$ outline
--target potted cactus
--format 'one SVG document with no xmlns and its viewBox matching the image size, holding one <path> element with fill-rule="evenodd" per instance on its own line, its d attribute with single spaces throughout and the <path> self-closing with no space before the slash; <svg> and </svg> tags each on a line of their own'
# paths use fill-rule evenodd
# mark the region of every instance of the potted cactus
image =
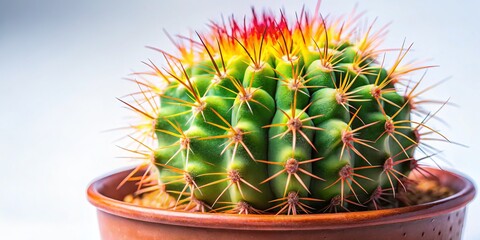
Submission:
<svg viewBox="0 0 480 240">
<path fill-rule="evenodd" d="M 173 40 L 179 54 L 171 54 L 159 49 L 165 60 L 163 67 L 151 61 L 145 63 L 148 71 L 136 73 L 133 81 L 139 88 L 137 92 L 120 101 L 136 113 L 142 120 L 130 126 L 136 131 L 128 136 L 133 142 L 124 149 L 144 160 L 136 168 L 116 173 L 92 183 L 88 191 L 89 200 L 97 207 L 102 239 L 166 239 L 213 239 L 291 238 L 306 239 L 421 239 L 460 239 L 466 204 L 473 198 L 475 191 L 470 181 L 454 173 L 425 166 L 422 162 L 433 154 L 423 141 L 434 138 L 449 141 L 446 137 L 427 124 L 437 112 L 425 110 L 419 97 L 422 92 L 422 79 L 413 82 L 408 79 L 410 73 L 431 67 L 404 62 L 411 45 L 404 45 L 394 51 L 392 64 L 386 64 L 387 50 L 378 49 L 386 28 L 374 31 L 371 25 L 362 33 L 356 22 L 360 16 L 353 13 L 344 18 L 323 17 L 320 13 L 302 12 L 291 22 L 283 11 L 279 16 L 266 12 L 258 14 L 254 11 L 249 20 L 237 21 L 232 18 L 225 22 L 210 24 L 210 31 Z M 414 118 L 413 113 L 422 117 Z"/>
</svg>

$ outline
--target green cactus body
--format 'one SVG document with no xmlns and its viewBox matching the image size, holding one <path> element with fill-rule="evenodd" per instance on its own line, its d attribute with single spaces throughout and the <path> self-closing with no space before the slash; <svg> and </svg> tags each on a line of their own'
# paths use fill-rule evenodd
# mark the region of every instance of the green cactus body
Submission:
<svg viewBox="0 0 480 240">
<path fill-rule="evenodd" d="M 378 51 L 372 48 L 380 40 L 366 33 L 359 41 L 346 34 L 346 28 L 353 29 L 351 25 L 339 26 L 336 21 L 325 20 L 318 17 L 301 17 L 296 24 L 290 26 L 284 19 L 277 24 L 274 16 L 265 13 L 262 20 L 258 19 L 239 30 L 234 20 L 231 26 L 213 24 L 211 32 L 190 41 L 202 43 L 203 47 L 190 49 L 195 52 L 194 56 L 188 55 L 178 58 L 166 54 L 167 66 L 158 72 L 156 80 L 164 83 L 160 93 L 151 93 L 161 100 L 155 116 L 146 115 L 155 121 L 156 140 L 154 165 L 160 170 L 158 183 L 179 201 L 174 206 L 202 205 L 202 209 L 242 213 L 265 212 L 292 214 L 331 211 L 333 202 L 341 210 L 367 208 L 364 204 L 381 189 L 400 190 L 399 181 L 408 175 L 412 167 L 413 155 L 419 140 L 417 126 L 410 120 L 411 104 L 397 89 L 404 73 L 411 71 L 397 68 L 403 57 L 399 57 L 390 71 L 377 63 Z M 186 52 L 188 44 L 180 45 L 181 52 Z"/>
</svg>

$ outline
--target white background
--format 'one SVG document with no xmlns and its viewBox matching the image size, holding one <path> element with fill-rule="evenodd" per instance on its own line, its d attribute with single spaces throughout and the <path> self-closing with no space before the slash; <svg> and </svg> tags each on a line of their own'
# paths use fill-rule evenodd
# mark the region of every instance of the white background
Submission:
<svg viewBox="0 0 480 240">
<path fill-rule="evenodd" d="M 153 1 L 93 1 L 32 0 L 7 2 L 0 0 L 0 190 L 0 239 L 99 239 L 94 208 L 86 201 L 85 190 L 89 181 L 98 176 L 131 163 L 114 158 L 126 154 L 114 146 L 114 141 L 121 133 L 101 133 L 105 130 L 124 125 L 127 112 L 115 98 L 135 90 L 134 86 L 121 79 L 134 70 L 144 70 L 141 60 L 160 59 L 159 54 L 143 47 L 147 45 L 173 50 L 172 45 L 161 30 L 165 28 L 171 33 L 187 33 L 191 29 L 203 31 L 209 19 L 219 20 L 221 14 L 242 16 L 249 13 L 251 5 L 278 9 L 283 6 L 290 14 L 301 9 L 303 3 L 291 1 Z M 449 98 L 460 107 L 445 108 L 440 115 L 450 126 L 438 125 L 447 136 L 471 147 L 464 148 L 453 145 L 433 143 L 444 151 L 443 156 L 451 162 L 445 166 L 467 174 L 479 184 L 480 180 L 480 160 L 476 155 L 480 142 L 478 138 L 480 76 L 480 29 L 478 25 L 479 1 L 377 1 L 361 2 L 358 10 L 367 10 L 366 17 L 371 20 L 378 16 L 379 25 L 393 22 L 383 47 L 399 47 L 405 37 L 408 42 L 415 42 L 412 56 L 441 66 L 428 72 L 426 82 L 432 84 L 451 75 L 450 80 L 429 92 L 426 97 L 444 100 Z M 480 239 L 480 228 L 474 226 L 480 222 L 480 202 L 477 198 L 469 207 L 465 239 Z M 356 1 L 332 1 L 323 2 L 322 13 L 337 15 L 350 12 Z M 306 1 L 305 6 L 312 11 L 317 1 Z"/>
</svg>

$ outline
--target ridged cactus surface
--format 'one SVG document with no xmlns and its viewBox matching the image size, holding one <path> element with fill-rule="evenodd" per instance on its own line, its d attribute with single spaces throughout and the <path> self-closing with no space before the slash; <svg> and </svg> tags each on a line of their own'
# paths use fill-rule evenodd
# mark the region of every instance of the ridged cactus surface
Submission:
<svg viewBox="0 0 480 240">
<path fill-rule="evenodd" d="M 385 26 L 376 31 L 373 25 L 366 25 L 354 12 L 342 18 L 324 17 L 316 11 L 313 15 L 303 10 L 290 22 L 283 11 L 278 16 L 267 12 L 259 14 L 254 11 L 249 19 L 237 21 L 232 18 L 220 23 L 211 23 L 209 31 L 172 39 L 179 53 L 173 54 L 157 49 L 166 61 L 162 66 L 150 61 L 145 63 L 151 70 L 135 74 L 134 82 L 138 84 L 140 91 L 131 95 L 135 101 L 121 100 L 147 120 L 134 126 L 137 135 L 131 137 L 137 145 L 150 151 L 131 150 L 146 159 L 149 177 L 142 178 L 142 192 L 157 188 L 175 199 L 170 207 L 175 209 L 237 213 L 262 213 L 291 214 L 347 211 L 376 208 L 394 205 L 395 195 L 404 187 L 404 180 L 413 169 L 421 172 L 421 166 L 413 155 L 419 144 L 422 129 L 431 134 L 439 134 L 423 122 L 410 119 L 412 110 L 422 115 L 419 106 L 417 84 L 406 78 L 410 72 L 428 67 L 403 62 L 411 46 L 404 45 L 396 49 L 380 49 L 379 46 L 386 32 Z M 385 64 L 385 55 L 394 56 L 390 65 Z M 147 137 L 154 137 L 155 145 L 148 141 Z"/>
</svg>

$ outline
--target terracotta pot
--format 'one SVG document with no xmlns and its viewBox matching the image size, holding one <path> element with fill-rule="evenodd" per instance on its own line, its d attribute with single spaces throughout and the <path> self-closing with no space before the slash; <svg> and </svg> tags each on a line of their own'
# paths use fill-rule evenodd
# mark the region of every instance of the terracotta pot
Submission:
<svg viewBox="0 0 480 240">
<path fill-rule="evenodd" d="M 88 187 L 88 199 L 97 209 L 101 237 L 105 240 L 136 239 L 213 239 L 217 240 L 224 239 L 340 239 L 370 240 L 379 239 L 385 240 L 396 239 L 443 239 L 448 240 L 461 239 L 466 207 L 466 204 L 474 198 L 475 189 L 471 181 L 455 173 L 434 169 L 429 169 L 439 177 L 441 183 L 453 189 L 456 193 L 450 197 L 426 204 L 385 210 L 328 214 L 319 214 L 288 216 L 256 215 L 238 215 L 214 213 L 192 213 L 146 208 L 122 202 L 123 197 L 135 190 L 133 183 L 124 185 L 120 190 L 115 189 L 129 172 L 129 170 L 116 173 L 95 181 Z"/>
</svg>

